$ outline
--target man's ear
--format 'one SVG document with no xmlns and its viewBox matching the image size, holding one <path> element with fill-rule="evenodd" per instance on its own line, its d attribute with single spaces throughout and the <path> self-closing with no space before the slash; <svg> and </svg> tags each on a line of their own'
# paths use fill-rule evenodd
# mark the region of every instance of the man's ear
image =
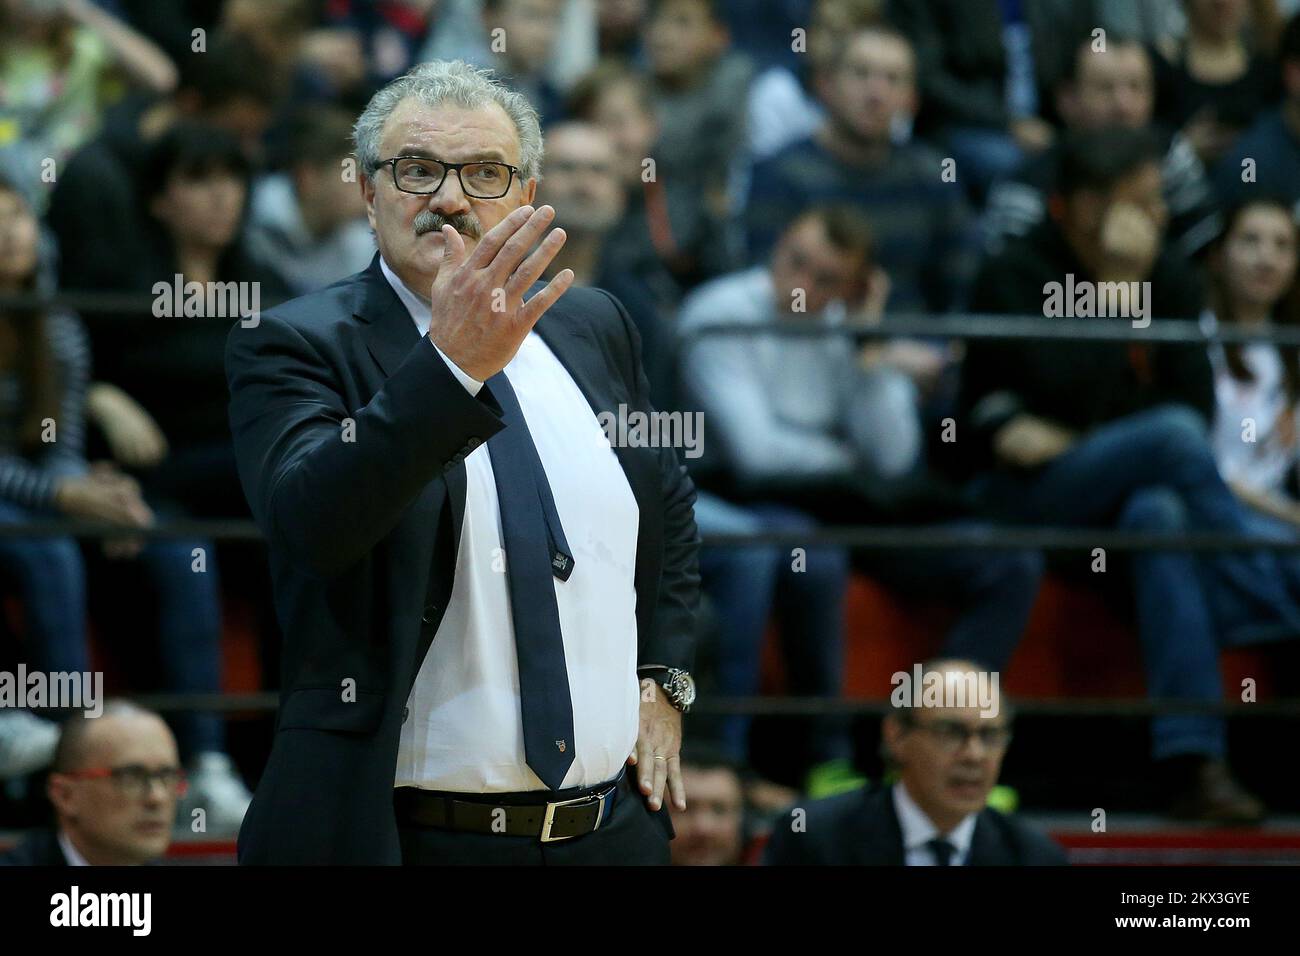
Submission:
<svg viewBox="0 0 1300 956">
<path fill-rule="evenodd" d="M 897 764 L 902 765 L 900 746 L 907 729 L 895 714 L 887 714 L 883 719 L 881 724 L 882 746 L 885 754 Z"/>
<path fill-rule="evenodd" d="M 71 781 L 63 774 L 53 772 L 48 775 L 46 786 L 47 797 L 54 808 L 58 817 L 70 816 L 71 808 Z"/>
<path fill-rule="evenodd" d="M 534 200 L 538 181 L 536 178 L 531 178 L 524 183 L 521 190 L 521 194 L 524 201 L 522 205 L 532 204 Z"/>
<path fill-rule="evenodd" d="M 359 188 L 365 205 L 368 222 L 372 230 L 377 229 L 374 211 L 374 199 L 376 190 L 373 176 L 363 173 L 358 179 Z"/>
</svg>

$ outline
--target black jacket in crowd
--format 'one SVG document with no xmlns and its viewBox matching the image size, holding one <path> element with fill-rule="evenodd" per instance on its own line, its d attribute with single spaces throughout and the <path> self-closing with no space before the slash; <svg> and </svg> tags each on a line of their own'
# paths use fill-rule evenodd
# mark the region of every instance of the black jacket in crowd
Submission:
<svg viewBox="0 0 1300 956">
<path fill-rule="evenodd" d="M 997 430 L 1018 412 L 1027 412 L 1080 432 L 1156 405 L 1170 402 L 1188 405 L 1211 421 L 1215 403 L 1212 372 L 1204 344 L 1062 340 L 1002 340 L 970 339 L 962 368 L 960 440 L 956 444 L 968 470 L 981 470 L 993 464 L 992 437 Z M 1045 285 L 1055 282 L 1064 286 L 1070 273 L 1076 283 L 1093 279 L 1068 246 L 1058 227 L 1049 219 L 1024 238 L 1009 243 L 1001 254 L 985 263 L 977 279 L 970 307 L 972 312 L 1040 316 L 1045 313 Z M 1196 319 L 1203 306 L 1201 286 L 1190 265 L 1166 251 L 1159 257 L 1149 278 L 1152 328 L 1163 319 Z M 1100 317 L 1087 320 L 1131 324 L 1129 317 Z"/>
<path fill-rule="evenodd" d="M 767 846 L 763 861 L 765 865 L 833 865 L 904 866 L 905 856 L 902 832 L 892 798 L 892 787 L 875 790 L 862 789 L 807 803 L 804 825 L 798 832 L 780 817 Z M 967 866 L 1053 866 L 1067 863 L 1061 846 L 1016 818 L 986 807 L 979 813 L 972 839 Z"/>
</svg>

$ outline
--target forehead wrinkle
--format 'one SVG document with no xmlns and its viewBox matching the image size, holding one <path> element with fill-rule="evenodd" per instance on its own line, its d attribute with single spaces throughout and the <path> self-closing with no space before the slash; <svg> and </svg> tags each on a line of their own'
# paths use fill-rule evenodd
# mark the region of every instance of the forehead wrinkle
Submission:
<svg viewBox="0 0 1300 956">
<path fill-rule="evenodd" d="M 503 161 L 517 165 L 519 148 L 518 136 L 508 116 L 498 107 L 475 110 L 453 107 L 407 106 L 405 101 L 390 116 L 382 142 L 388 144 L 395 140 L 404 145 L 383 150 L 385 156 L 408 154 L 412 147 L 451 162 L 485 158 L 484 151 L 495 150 Z M 454 114 L 455 120 L 438 124 L 431 115 Z"/>
</svg>

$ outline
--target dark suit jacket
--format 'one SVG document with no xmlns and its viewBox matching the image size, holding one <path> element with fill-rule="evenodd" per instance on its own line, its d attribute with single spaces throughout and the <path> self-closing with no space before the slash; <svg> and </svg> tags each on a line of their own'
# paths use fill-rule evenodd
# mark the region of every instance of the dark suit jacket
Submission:
<svg viewBox="0 0 1300 956">
<path fill-rule="evenodd" d="M 241 863 L 400 863 L 392 797 L 399 733 L 410 688 L 448 605 L 467 493 L 463 457 L 503 427 L 500 408 L 487 386 L 471 397 L 419 332 L 382 274 L 377 256 L 368 270 L 270 310 L 255 328 L 234 327 L 227 344 L 230 415 L 241 480 L 255 519 L 268 538 L 277 610 L 285 637 L 280 711 L 271 755 L 239 835 Z M 693 650 L 693 620 L 699 585 L 693 487 L 672 448 L 615 448 L 640 510 L 635 573 L 638 662 L 690 668 Z M 595 411 L 650 410 L 636 331 L 619 302 L 599 289 L 571 288 L 535 326 Z"/>
<path fill-rule="evenodd" d="M 861 790 L 807 803 L 804 832 L 792 832 L 788 816 L 780 818 L 764 854 L 764 865 L 843 865 L 904 866 L 905 856 L 900 824 L 893 804 L 892 787 L 871 791 Z M 1013 817 L 985 807 L 977 818 L 967 866 L 1064 865 L 1067 858 L 1059 845 Z"/>
<path fill-rule="evenodd" d="M 68 863 L 58 842 L 56 832 L 51 829 L 42 829 L 32 833 L 6 852 L 0 855 L 0 866 L 67 866 Z"/>
</svg>

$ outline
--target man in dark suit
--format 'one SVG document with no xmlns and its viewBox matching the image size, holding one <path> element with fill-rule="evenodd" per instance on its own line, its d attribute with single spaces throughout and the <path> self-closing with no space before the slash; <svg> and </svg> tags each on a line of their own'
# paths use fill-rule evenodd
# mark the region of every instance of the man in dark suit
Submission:
<svg viewBox="0 0 1300 956">
<path fill-rule="evenodd" d="M 270 548 L 277 609 L 285 634 L 281 705 L 272 753 L 239 837 L 242 863 L 667 863 L 672 827 L 664 797 L 684 807 L 679 760 L 681 714 L 695 697 L 689 672 L 698 581 L 693 488 L 672 448 L 608 424 L 652 413 L 635 330 L 619 302 L 601 290 L 574 288 L 567 268 L 543 286 L 537 281 L 564 241 L 563 229 L 544 234 L 554 210 L 531 207 L 543 152 L 536 113 L 523 97 L 459 61 L 424 63 L 377 93 L 356 124 L 357 165 L 379 254 L 368 270 L 232 329 L 227 351 L 232 427 L 244 490 Z"/>
<path fill-rule="evenodd" d="M 56 828 L 37 831 L 0 856 L 0 865 L 25 866 L 120 866 L 153 863 L 167 853 L 184 778 L 173 733 L 158 715 L 125 701 L 108 702 L 99 716 L 92 718 L 77 713 L 64 723 L 47 784 L 47 794 L 55 810 Z"/>
<path fill-rule="evenodd" d="M 900 706 L 883 719 L 885 753 L 899 771 L 898 782 L 877 791 L 857 790 L 792 809 L 789 819 L 775 826 L 763 861 L 768 865 L 808 865 L 941 866 L 1058 865 L 1066 863 L 1062 848 L 1018 819 L 987 807 L 988 794 L 995 784 L 1011 736 L 1009 707 L 990 680 L 994 692 L 982 705 L 952 706 L 952 698 L 942 697 L 938 706 Z M 946 659 L 923 666 L 924 680 L 934 675 L 944 689 L 975 686 L 969 678 L 981 674 L 976 663 Z"/>
</svg>

